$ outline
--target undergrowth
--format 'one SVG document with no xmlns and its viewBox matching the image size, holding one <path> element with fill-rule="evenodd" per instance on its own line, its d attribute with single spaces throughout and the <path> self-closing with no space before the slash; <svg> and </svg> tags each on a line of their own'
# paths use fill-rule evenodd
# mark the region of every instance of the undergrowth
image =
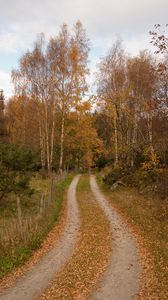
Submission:
<svg viewBox="0 0 168 300">
<path fill-rule="evenodd" d="M 47 206 L 42 214 L 37 213 L 36 208 L 34 212 L 29 202 L 26 207 L 24 207 L 25 212 L 24 216 L 22 220 L 22 224 L 19 224 L 17 218 L 11 218 L 11 212 L 9 208 L 9 215 L 7 215 L 6 219 L 1 217 L 0 248 L 0 279 L 1 279 L 14 269 L 20 266 L 27 261 L 31 254 L 37 249 L 41 246 L 43 240 L 51 229 L 55 223 L 58 219 L 62 206 L 65 191 L 70 183 L 72 176 L 66 177 L 66 178 L 58 180 L 55 187 L 55 193 L 53 201 Z M 47 191 L 49 182 L 44 180 L 40 180 L 32 184 L 36 187 L 34 188 L 42 189 Z M 6 209 L 5 216 L 7 213 Z M 6 225 L 4 228 L 5 223 L 6 221 Z M 36 206 L 38 206 L 39 202 L 38 203 Z M 15 217 L 15 211 L 14 214 Z"/>
</svg>

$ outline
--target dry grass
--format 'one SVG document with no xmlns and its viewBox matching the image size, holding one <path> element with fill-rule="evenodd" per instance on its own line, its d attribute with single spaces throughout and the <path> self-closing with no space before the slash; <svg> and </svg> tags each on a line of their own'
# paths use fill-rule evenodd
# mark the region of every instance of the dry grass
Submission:
<svg viewBox="0 0 168 300">
<path fill-rule="evenodd" d="M 44 210 L 43 214 L 38 214 L 36 215 L 23 217 L 22 220 L 21 225 L 19 222 L 17 218 L 10 218 L 10 220 L 5 220 L 1 221 L 0 242 L 0 252 L 1 256 L 7 253 L 14 253 L 16 248 L 21 247 L 19 246 L 25 247 L 31 242 L 36 240 L 39 233 L 39 231 L 43 230 L 47 225 L 49 221 L 53 207 L 53 205 L 51 205 L 51 206 Z M 38 243 L 37 239 L 35 243 Z"/>
<path fill-rule="evenodd" d="M 3 208 L 3 214 L 1 211 L 0 222 L 0 256 L 4 259 L 8 256 L 15 255 L 16 249 L 22 254 L 23 259 L 25 254 L 25 249 L 30 243 L 35 242 L 34 247 L 36 247 L 37 239 L 38 233 L 39 235 L 39 230 L 43 228 L 45 219 L 47 219 L 51 213 L 51 205 L 50 208 L 45 200 L 45 206 L 41 215 L 39 212 L 39 206 L 41 194 L 42 192 L 47 194 L 48 190 L 47 189 L 49 182 L 48 180 L 33 179 L 31 184 L 34 189 L 34 193 L 31 197 L 29 196 L 25 197 L 25 195 L 21 200 L 21 220 L 19 221 L 17 214 L 16 195 L 9 195 Z M 9 269 L 12 268 L 12 262 L 9 267 Z M 13 208 L 13 214 L 11 209 L 11 205 Z M 0 277 L 4 275 L 2 273 Z"/>
<path fill-rule="evenodd" d="M 0 280 L 15 268 L 18 267 L 26 261 L 33 252 L 35 250 L 39 248 L 44 238 L 51 229 L 54 223 L 57 219 L 61 209 L 63 199 L 63 195 L 64 191 L 69 184 L 71 179 L 71 177 L 68 178 L 63 180 L 63 179 L 58 180 L 56 184 L 57 185 L 52 202 L 48 203 L 49 184 L 48 180 L 37 179 L 33 179 L 32 186 L 35 190 L 33 197 L 29 199 L 24 199 L 21 205 L 22 209 L 22 218 L 20 223 L 15 210 L 12 218 L 11 214 L 11 203 L 13 204 L 14 199 L 12 195 L 12 197 L 4 209 L 0 216 Z M 46 195 L 42 212 L 39 209 L 40 198 L 42 193 Z"/>
<path fill-rule="evenodd" d="M 83 176 L 80 180 L 77 193 L 81 216 L 82 225 L 81 230 L 81 238 L 73 256 L 69 262 L 53 281 L 47 291 L 39 299 L 69 299 L 73 300 L 84 299 L 99 277 L 103 272 L 107 265 L 109 256 L 111 252 L 111 235 L 108 222 L 104 214 L 93 198 L 89 185 L 88 176 Z"/>
<path fill-rule="evenodd" d="M 54 247 L 59 240 L 59 238 L 63 231 L 65 227 L 67 216 L 67 201 L 66 192 L 64 192 L 64 197 L 63 206 L 58 217 L 58 219 L 51 231 L 47 234 L 46 238 L 43 241 L 39 249 L 36 250 L 30 257 L 26 263 L 15 269 L 6 276 L 0 281 L 0 292 L 5 288 L 7 288 L 13 285 L 15 281 L 19 278 L 39 262 L 48 251 Z"/>
</svg>

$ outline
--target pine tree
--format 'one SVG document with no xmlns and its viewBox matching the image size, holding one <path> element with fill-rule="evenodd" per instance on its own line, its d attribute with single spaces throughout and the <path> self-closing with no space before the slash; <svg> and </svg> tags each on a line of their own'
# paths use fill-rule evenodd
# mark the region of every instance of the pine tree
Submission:
<svg viewBox="0 0 168 300">
<path fill-rule="evenodd" d="M 0 90 L 0 140 L 4 137 L 5 133 L 5 121 L 4 110 L 5 106 L 4 101 L 4 97 L 3 90 Z"/>
</svg>

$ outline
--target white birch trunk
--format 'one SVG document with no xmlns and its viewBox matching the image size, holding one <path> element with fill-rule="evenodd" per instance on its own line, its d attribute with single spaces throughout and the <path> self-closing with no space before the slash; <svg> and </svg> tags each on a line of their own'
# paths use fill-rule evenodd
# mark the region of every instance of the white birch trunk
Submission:
<svg viewBox="0 0 168 300">
<path fill-rule="evenodd" d="M 152 116 L 150 116 L 149 112 L 147 115 L 147 122 L 148 134 L 150 149 L 151 160 L 153 160 L 154 154 L 153 139 L 153 135 L 152 126 L 153 128 L 152 122 L 153 124 L 152 120 Z"/>
<path fill-rule="evenodd" d="M 53 158 L 54 142 L 55 125 L 55 120 L 56 108 L 56 104 L 54 99 L 53 112 L 53 117 L 52 124 L 51 139 L 51 146 L 50 157 L 50 161 L 51 169 L 52 171 Z"/>
<path fill-rule="evenodd" d="M 115 166 L 118 166 L 118 139 L 117 124 L 117 119 L 116 108 L 114 108 L 114 138 L 115 152 Z"/>
<path fill-rule="evenodd" d="M 61 133 L 60 148 L 60 154 L 59 169 L 59 173 L 62 174 L 63 159 L 64 143 L 64 137 L 65 121 L 65 109 L 63 104 L 62 120 L 61 127 Z"/>
<path fill-rule="evenodd" d="M 50 156 L 49 138 L 49 134 L 48 125 L 49 127 L 48 120 L 48 112 L 47 101 L 46 99 L 44 103 L 45 119 L 45 134 L 46 146 L 47 162 L 47 168 L 50 176 L 51 171 Z"/>
</svg>

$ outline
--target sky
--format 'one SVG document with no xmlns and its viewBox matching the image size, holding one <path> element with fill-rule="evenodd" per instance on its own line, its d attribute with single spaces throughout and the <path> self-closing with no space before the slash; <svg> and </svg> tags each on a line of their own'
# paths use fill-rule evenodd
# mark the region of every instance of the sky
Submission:
<svg viewBox="0 0 168 300">
<path fill-rule="evenodd" d="M 104 56 L 112 46 L 116 39 L 121 39 L 128 53 L 132 55 L 138 54 L 139 50 L 146 49 L 150 49 L 155 52 L 150 43 L 149 31 L 154 28 L 154 24 L 158 23 L 164 26 L 168 21 L 167 10 L 168 12 L 168 0 L 75 0 L 0 0 L 0 89 L 3 89 L 6 98 L 12 95 L 13 89 L 10 78 L 11 70 L 18 67 L 19 59 L 27 49 L 31 49 L 36 38 L 39 33 L 44 32 L 47 38 L 57 35 L 60 27 L 63 23 L 67 23 L 71 27 L 76 21 L 80 20 L 86 29 L 90 42 L 91 49 L 89 58 L 90 62 L 89 64 L 91 72 L 90 83 L 94 81 L 94 75 L 99 58 Z"/>
</svg>

